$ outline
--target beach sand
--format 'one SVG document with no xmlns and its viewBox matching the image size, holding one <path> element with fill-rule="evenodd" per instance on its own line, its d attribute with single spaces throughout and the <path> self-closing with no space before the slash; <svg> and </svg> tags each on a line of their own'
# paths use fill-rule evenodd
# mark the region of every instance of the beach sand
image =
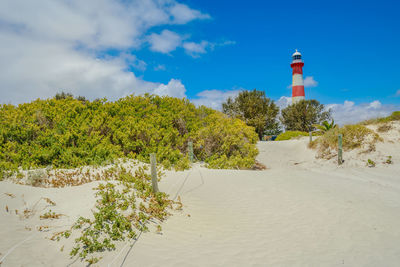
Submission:
<svg viewBox="0 0 400 267">
<path fill-rule="evenodd" d="M 103 253 L 99 266 L 400 266 L 400 142 L 396 141 L 399 132 L 393 132 L 395 142 L 377 145 L 377 153 L 371 155 L 379 164 L 374 168 L 366 168 L 364 159 L 352 152 L 344 155 L 345 165 L 337 166 L 334 159 L 328 161 L 315 158 L 316 152 L 307 148 L 308 138 L 277 142 L 259 142 L 260 154 L 257 159 L 268 167 L 265 171 L 209 170 L 197 164 L 190 170 L 182 172 L 167 171 L 159 186 L 160 190 L 169 193 L 171 198 L 182 197 L 183 211 L 175 211 L 162 225 L 162 234 L 157 233 L 153 228 L 150 232 L 141 234 L 136 242 L 120 242 L 115 251 Z M 95 203 L 93 188 L 98 182 L 64 188 L 36 188 L 3 181 L 0 185 L 0 256 L 3 266 L 85 266 L 85 262 L 75 261 L 67 256 L 73 244 L 73 239 L 64 239 L 59 242 L 48 240 L 55 232 L 68 229 L 79 216 L 90 216 Z M 57 220 L 40 220 L 39 216 L 49 207 L 53 211 L 66 215 Z M 33 208 L 36 202 L 35 213 L 26 220 L 15 214 L 16 208 L 20 215 L 26 207 Z M 379 159 L 392 155 L 393 164 L 382 164 Z M 56 206 L 52 207 L 42 198 L 46 197 L 55 202 Z M 36 231 L 39 226 L 49 226 L 48 232 Z M 64 245 L 64 252 L 59 251 Z"/>
</svg>

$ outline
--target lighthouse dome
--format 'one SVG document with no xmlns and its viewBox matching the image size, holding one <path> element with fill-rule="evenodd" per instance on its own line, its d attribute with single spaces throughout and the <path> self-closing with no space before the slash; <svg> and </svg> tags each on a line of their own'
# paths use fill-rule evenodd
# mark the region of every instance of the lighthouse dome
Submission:
<svg viewBox="0 0 400 267">
<path fill-rule="evenodd" d="M 293 60 L 300 60 L 302 55 L 301 54 L 296 48 L 295 54 L 294 52 L 292 56 Z"/>
</svg>

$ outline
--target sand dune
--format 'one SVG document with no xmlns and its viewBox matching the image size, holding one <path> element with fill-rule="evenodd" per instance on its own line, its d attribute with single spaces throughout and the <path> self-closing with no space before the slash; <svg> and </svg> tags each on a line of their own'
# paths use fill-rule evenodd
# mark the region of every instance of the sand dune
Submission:
<svg viewBox="0 0 400 267">
<path fill-rule="evenodd" d="M 337 167 L 332 160 L 327 163 L 315 158 L 315 152 L 307 148 L 307 137 L 299 140 L 276 142 L 259 142 L 259 160 L 269 168 L 264 171 L 209 170 L 198 165 L 185 172 L 168 172 L 158 187 L 173 198 L 179 195 L 184 205 L 183 211 L 176 211 L 163 225 L 162 235 L 152 232 L 142 234 L 132 247 L 127 243 L 120 243 L 115 251 L 105 253 L 99 265 L 106 266 L 399 266 L 400 260 L 400 155 L 397 143 L 391 144 L 394 165 L 378 164 L 376 168 L 369 168 L 362 164 L 355 164 L 350 158 L 345 166 Z M 92 189 L 97 182 L 70 188 L 34 188 L 3 181 L 0 185 L 0 256 L 3 260 L 2 266 L 83 266 L 82 262 L 69 260 L 68 253 L 72 240 L 56 242 L 47 239 L 55 232 L 64 230 L 75 221 L 79 215 L 89 216 L 95 201 Z M 22 219 L 15 213 L 15 209 L 23 210 L 27 206 L 31 207 L 42 197 L 47 197 L 58 204 L 50 209 L 68 216 L 48 222 L 49 232 L 39 232 L 34 228 L 45 224 L 38 216 L 48 203 L 41 199 L 36 206 L 37 213 L 28 219 Z M 65 246 L 64 252 L 60 252 L 60 246 Z M 14 198 L 4 193 L 13 193 Z M 7 204 L 9 211 L 4 210 Z"/>
</svg>

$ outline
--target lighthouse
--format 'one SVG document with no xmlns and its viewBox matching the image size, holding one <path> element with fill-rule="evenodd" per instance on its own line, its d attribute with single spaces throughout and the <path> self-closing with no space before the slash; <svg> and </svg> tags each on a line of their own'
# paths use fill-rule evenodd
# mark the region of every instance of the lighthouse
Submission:
<svg viewBox="0 0 400 267">
<path fill-rule="evenodd" d="M 304 62 L 303 62 L 301 53 L 297 51 L 297 48 L 296 51 L 292 56 L 291 69 L 292 67 L 292 103 L 294 104 L 300 101 L 305 99 L 305 97 L 303 75 L 302 67 L 304 66 Z"/>
</svg>

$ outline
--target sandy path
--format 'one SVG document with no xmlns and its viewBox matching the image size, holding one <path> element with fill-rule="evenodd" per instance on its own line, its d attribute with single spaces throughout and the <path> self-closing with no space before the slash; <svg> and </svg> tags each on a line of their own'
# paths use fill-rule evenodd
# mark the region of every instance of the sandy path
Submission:
<svg viewBox="0 0 400 267">
<path fill-rule="evenodd" d="M 271 168 L 265 171 L 242 171 L 210 170 L 195 166 L 192 170 L 178 173 L 168 172 L 166 177 L 160 184 L 160 189 L 168 192 L 171 196 L 180 195 L 184 204 L 184 210 L 176 213 L 163 224 L 163 235 L 145 232 L 131 248 L 122 243 L 114 253 L 106 253 L 99 265 L 106 266 L 114 260 L 112 266 L 152 266 L 398 266 L 400 258 L 400 189 L 399 164 L 384 168 L 361 168 L 343 169 L 330 166 L 325 168 L 313 162 L 313 152 L 306 149 L 304 139 L 287 142 L 259 143 L 260 154 L 259 160 Z M 57 223 L 67 223 L 80 213 L 90 212 L 94 200 L 90 194 L 92 184 L 70 189 L 52 189 L 28 188 L 18 185 L 0 182 L 1 225 L 0 259 L 5 251 L 32 233 L 23 229 L 23 223 L 14 216 L 4 214 L 3 208 L 5 201 L 11 205 L 13 200 L 2 198 L 3 191 L 24 192 L 26 198 L 48 193 L 55 202 L 65 203 L 58 210 L 71 212 L 70 218 Z M 14 251 L 7 257 L 2 266 L 64 266 L 71 262 L 66 255 L 59 252 L 60 244 L 44 239 L 45 233 L 40 233 Z M 83 266 L 81 262 L 75 262 L 73 266 Z"/>
</svg>

